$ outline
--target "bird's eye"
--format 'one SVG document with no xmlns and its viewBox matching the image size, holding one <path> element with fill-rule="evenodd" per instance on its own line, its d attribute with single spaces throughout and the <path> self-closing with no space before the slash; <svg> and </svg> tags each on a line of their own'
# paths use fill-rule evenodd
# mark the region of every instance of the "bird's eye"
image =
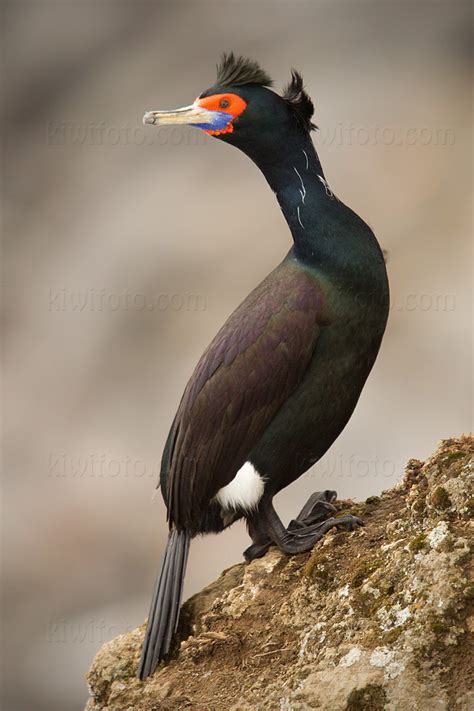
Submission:
<svg viewBox="0 0 474 711">
<path fill-rule="evenodd" d="M 227 99 L 222 99 L 219 104 L 220 108 L 228 108 L 230 105 L 230 101 Z"/>
</svg>

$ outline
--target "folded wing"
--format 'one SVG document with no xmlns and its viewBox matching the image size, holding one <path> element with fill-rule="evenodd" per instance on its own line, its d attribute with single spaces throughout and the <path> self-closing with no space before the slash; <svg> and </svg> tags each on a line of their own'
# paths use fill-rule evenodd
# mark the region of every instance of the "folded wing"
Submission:
<svg viewBox="0 0 474 711">
<path fill-rule="evenodd" d="M 286 259 L 241 305 L 229 318 L 202 356 L 186 388 L 175 418 L 166 449 L 166 497 L 170 526 L 199 531 L 199 523 L 216 492 L 231 481 L 281 406 L 302 380 L 314 353 L 324 304 L 316 279 Z"/>
</svg>

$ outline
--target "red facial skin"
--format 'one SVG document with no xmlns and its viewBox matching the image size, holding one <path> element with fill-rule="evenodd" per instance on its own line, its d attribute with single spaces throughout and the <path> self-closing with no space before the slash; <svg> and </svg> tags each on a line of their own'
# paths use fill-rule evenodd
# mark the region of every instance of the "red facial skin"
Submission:
<svg viewBox="0 0 474 711">
<path fill-rule="evenodd" d="M 211 135 L 217 135 L 225 133 L 229 133 L 234 130 L 233 121 L 247 108 L 247 104 L 240 96 L 230 93 L 212 95 L 201 99 L 197 98 L 196 102 L 199 106 L 212 111 L 219 111 L 231 114 L 233 117 L 224 129 L 218 130 L 205 130 L 205 132 Z"/>
</svg>

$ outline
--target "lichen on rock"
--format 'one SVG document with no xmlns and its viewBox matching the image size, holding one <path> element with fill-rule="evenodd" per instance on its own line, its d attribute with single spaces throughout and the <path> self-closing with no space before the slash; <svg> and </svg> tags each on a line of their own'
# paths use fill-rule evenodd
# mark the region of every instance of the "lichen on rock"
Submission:
<svg viewBox="0 0 474 711">
<path fill-rule="evenodd" d="M 367 526 L 351 533 L 333 531 L 308 554 L 289 557 L 272 548 L 263 559 L 234 566 L 183 605 L 176 649 L 170 660 L 143 683 L 135 677 L 144 631 L 144 626 L 106 643 L 96 656 L 88 676 L 91 694 L 86 711 L 175 711 L 180 708 L 207 711 L 289 710 L 356 711 L 465 710 L 474 708 L 473 659 L 472 559 L 469 553 L 473 535 L 472 506 L 473 437 L 444 440 L 435 454 L 425 462 L 409 460 L 404 479 L 392 489 L 363 503 L 341 502 L 341 509 L 349 509 L 363 517 Z"/>
</svg>

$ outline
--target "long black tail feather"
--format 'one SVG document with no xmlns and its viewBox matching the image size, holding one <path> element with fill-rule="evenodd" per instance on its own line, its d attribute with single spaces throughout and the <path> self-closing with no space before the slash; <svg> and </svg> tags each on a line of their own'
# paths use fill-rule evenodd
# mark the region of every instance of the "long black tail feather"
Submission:
<svg viewBox="0 0 474 711">
<path fill-rule="evenodd" d="M 190 543 L 190 537 L 187 532 L 174 529 L 170 533 L 166 549 L 155 585 L 142 650 L 138 671 L 138 677 L 142 680 L 154 673 L 159 662 L 169 651 L 173 634 L 176 630 L 178 622 L 185 573 Z"/>
</svg>

